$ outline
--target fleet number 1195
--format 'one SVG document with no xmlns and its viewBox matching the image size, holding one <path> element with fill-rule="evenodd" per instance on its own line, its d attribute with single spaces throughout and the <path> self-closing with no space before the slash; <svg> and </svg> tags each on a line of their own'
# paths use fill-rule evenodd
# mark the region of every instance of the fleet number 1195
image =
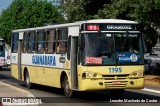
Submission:
<svg viewBox="0 0 160 106">
<path fill-rule="evenodd" d="M 121 73 L 122 72 L 122 68 L 120 67 L 116 67 L 118 68 L 109 68 L 109 72 L 112 73 Z"/>
</svg>

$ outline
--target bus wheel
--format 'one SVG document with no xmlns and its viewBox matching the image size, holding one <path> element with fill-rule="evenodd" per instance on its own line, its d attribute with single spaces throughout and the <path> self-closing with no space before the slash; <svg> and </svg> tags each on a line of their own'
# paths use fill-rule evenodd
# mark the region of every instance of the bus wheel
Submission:
<svg viewBox="0 0 160 106">
<path fill-rule="evenodd" d="M 27 88 L 31 89 L 33 85 L 30 81 L 29 73 L 27 72 L 26 71 L 25 78 L 25 83 Z"/>
<path fill-rule="evenodd" d="M 110 93 L 111 97 L 116 98 L 124 97 L 123 96 L 125 90 L 123 89 L 118 89 L 116 90 L 110 90 Z"/>
<path fill-rule="evenodd" d="M 65 96 L 69 97 L 73 97 L 73 93 L 74 91 L 70 89 L 69 84 L 69 82 L 67 76 L 64 77 L 63 86 Z"/>
</svg>

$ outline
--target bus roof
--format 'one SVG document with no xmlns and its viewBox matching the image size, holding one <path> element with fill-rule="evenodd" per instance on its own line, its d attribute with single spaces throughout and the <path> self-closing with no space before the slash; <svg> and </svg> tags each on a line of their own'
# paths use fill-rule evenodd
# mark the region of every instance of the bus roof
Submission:
<svg viewBox="0 0 160 106">
<path fill-rule="evenodd" d="M 67 27 L 74 26 L 78 26 L 84 23 L 106 23 L 121 24 L 139 24 L 137 22 L 128 20 L 116 19 L 92 19 L 94 20 L 79 21 L 73 23 L 69 23 L 61 24 L 51 25 L 39 27 L 32 28 L 20 29 L 15 30 L 11 31 L 14 33 L 19 32 L 24 32 L 38 30 L 50 29 L 59 28 Z"/>
<path fill-rule="evenodd" d="M 139 24 L 137 22 L 128 20 L 116 19 L 96 19 L 92 20 L 88 20 L 83 22 L 86 23 L 113 23 L 117 24 L 115 23 L 120 24 L 120 23 L 123 24 L 121 23 L 126 24 Z"/>
</svg>

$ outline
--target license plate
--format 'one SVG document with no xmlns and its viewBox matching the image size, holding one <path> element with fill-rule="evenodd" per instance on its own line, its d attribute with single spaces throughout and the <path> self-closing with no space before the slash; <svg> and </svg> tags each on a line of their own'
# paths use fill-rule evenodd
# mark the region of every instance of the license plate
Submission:
<svg viewBox="0 0 160 106">
<path fill-rule="evenodd" d="M 118 84 L 122 84 L 121 83 L 120 81 L 115 81 L 111 83 L 114 85 Z"/>
</svg>

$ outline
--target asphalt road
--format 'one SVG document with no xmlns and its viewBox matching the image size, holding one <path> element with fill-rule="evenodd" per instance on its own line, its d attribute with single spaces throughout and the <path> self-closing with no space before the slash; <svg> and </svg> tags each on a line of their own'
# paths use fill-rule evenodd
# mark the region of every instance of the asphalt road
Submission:
<svg viewBox="0 0 160 106">
<path fill-rule="evenodd" d="M 2 71 L 0 71 L 0 80 L 3 82 L 14 86 L 30 92 L 31 93 L 37 98 L 43 99 L 42 100 L 43 104 L 41 105 L 48 106 L 84 106 L 82 105 L 89 106 L 97 106 L 102 105 L 102 106 L 106 105 L 119 106 L 134 106 L 138 105 L 145 106 L 158 106 L 160 105 L 160 93 L 155 93 L 147 91 L 141 90 L 126 90 L 126 91 L 123 97 L 119 98 L 111 98 L 109 94 L 110 93 L 106 91 L 94 92 L 77 92 L 77 95 L 73 98 L 67 98 L 63 95 L 63 91 L 60 89 L 55 88 L 51 87 L 43 86 L 39 85 L 35 85 L 33 89 L 27 89 L 25 86 L 23 81 L 21 81 L 14 79 L 11 75 L 10 69 L 8 67 L 4 67 Z M 159 102 L 157 103 L 152 103 L 158 99 Z M 144 100 L 148 102 L 143 103 L 141 102 L 141 99 L 142 101 Z M 125 104 L 124 101 L 127 101 Z M 115 99 L 116 101 L 116 102 L 114 101 Z M 136 102 L 136 103 L 133 102 L 137 101 Z M 138 103 L 140 102 L 142 103 Z M 150 101 L 151 103 L 149 103 Z"/>
</svg>

